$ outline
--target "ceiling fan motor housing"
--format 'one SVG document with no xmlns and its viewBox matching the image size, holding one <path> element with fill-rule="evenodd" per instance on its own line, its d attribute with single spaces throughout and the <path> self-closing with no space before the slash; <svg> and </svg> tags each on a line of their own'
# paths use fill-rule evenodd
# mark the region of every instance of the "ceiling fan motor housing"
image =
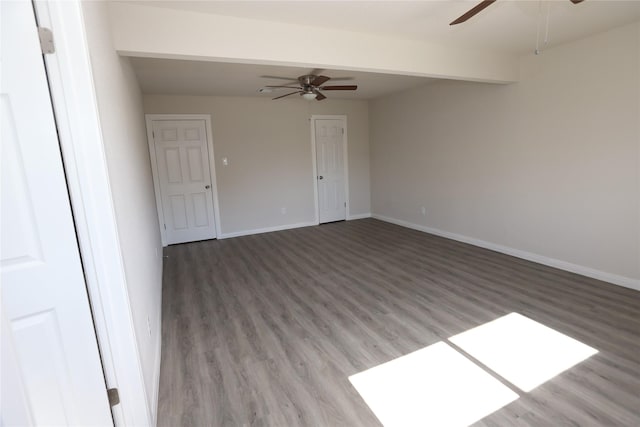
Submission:
<svg viewBox="0 0 640 427">
<path fill-rule="evenodd" d="M 311 75 L 303 75 L 305 76 L 300 76 L 298 79 L 302 86 L 303 85 L 310 85 L 317 76 Z"/>
</svg>

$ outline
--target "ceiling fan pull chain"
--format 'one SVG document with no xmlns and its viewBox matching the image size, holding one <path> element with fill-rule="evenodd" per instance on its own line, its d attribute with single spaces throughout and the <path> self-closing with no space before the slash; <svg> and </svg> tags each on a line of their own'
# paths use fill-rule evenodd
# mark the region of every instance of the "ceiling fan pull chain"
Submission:
<svg viewBox="0 0 640 427">
<path fill-rule="evenodd" d="M 543 17 L 542 6 L 543 0 L 539 0 L 539 6 L 537 27 L 536 40 L 536 47 L 534 53 L 537 55 L 541 54 L 547 46 L 549 42 L 550 10 L 551 6 L 551 2 L 547 0 L 546 16 L 545 29 L 545 33 L 541 50 L 540 45 L 540 29 L 542 22 Z"/>
<path fill-rule="evenodd" d="M 540 26 L 542 15 L 542 0 L 539 0 L 538 14 L 537 25 L 536 30 L 537 28 L 536 35 L 536 43 L 534 52 L 536 56 L 540 54 L 539 46 L 540 32 Z"/>
<path fill-rule="evenodd" d="M 547 3 L 547 11 L 546 24 L 545 37 L 543 45 L 543 49 L 546 49 L 547 46 L 549 41 L 549 33 L 550 13 L 551 3 L 549 0 Z"/>
</svg>

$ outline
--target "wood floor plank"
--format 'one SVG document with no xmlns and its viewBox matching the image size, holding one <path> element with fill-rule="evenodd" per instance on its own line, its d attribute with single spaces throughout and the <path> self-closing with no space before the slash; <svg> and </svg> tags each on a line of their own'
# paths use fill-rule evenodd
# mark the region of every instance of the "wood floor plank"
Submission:
<svg viewBox="0 0 640 427">
<path fill-rule="evenodd" d="M 640 293 L 480 248 L 371 219 L 366 219 L 257 235 L 184 244 L 166 248 L 163 283 L 162 355 L 158 417 L 159 426 L 374 426 L 380 423 L 351 384 L 347 377 L 425 347 L 512 312 L 517 312 L 599 350 L 595 355 L 527 393 L 520 391 L 520 398 L 476 423 L 480 426 L 528 426 L 567 425 L 640 426 Z"/>
</svg>

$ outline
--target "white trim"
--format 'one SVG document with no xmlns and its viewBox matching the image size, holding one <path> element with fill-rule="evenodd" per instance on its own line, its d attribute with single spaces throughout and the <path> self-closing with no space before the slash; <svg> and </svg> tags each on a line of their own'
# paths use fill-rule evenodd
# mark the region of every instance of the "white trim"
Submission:
<svg viewBox="0 0 640 427">
<path fill-rule="evenodd" d="M 147 135 L 147 139 L 149 150 L 152 173 L 152 179 L 154 187 L 154 191 L 156 202 L 157 213 L 159 221 L 159 225 L 161 238 L 161 243 L 163 247 L 167 246 L 166 232 L 165 227 L 163 208 L 160 189 L 158 180 L 157 161 L 154 143 L 152 120 L 147 116 L 145 116 L 145 120 Z"/>
<path fill-rule="evenodd" d="M 266 233 L 285 230 L 306 227 L 319 225 L 317 223 L 311 222 L 305 222 L 303 223 L 287 224 L 283 225 L 263 228 L 258 229 L 246 230 L 236 232 L 226 233 L 219 236 L 219 239 L 223 239 L 244 236 L 256 234 Z"/>
<path fill-rule="evenodd" d="M 318 202 L 317 173 L 317 159 L 315 133 L 315 123 L 314 119 L 316 116 L 312 115 L 309 120 L 310 122 L 311 142 L 312 178 L 312 185 L 314 196 L 313 198 L 314 202 L 314 225 L 319 225 L 319 206 Z"/>
<path fill-rule="evenodd" d="M 148 405 L 129 301 L 112 197 L 107 168 L 81 4 L 79 0 L 63 2 L 52 0 L 38 0 L 35 4 L 39 25 L 49 27 L 55 36 L 56 52 L 45 56 L 50 86 L 76 230 L 107 386 L 119 388 L 121 404 L 112 408 L 115 425 L 153 425 L 153 413 Z"/>
<path fill-rule="evenodd" d="M 159 396 L 160 377 L 161 367 L 161 360 L 162 338 L 162 329 L 160 332 L 160 337 L 157 341 L 155 352 L 155 358 L 153 386 L 153 398 L 152 402 L 154 406 L 152 414 L 153 416 L 153 426 L 157 426 L 158 421 L 157 418 L 158 414 Z M 157 319 L 157 325 L 162 325 L 162 308 L 159 312 L 159 319 Z M 161 271 L 160 277 L 163 278 L 163 271 Z M 162 300 L 162 294 L 161 296 L 161 302 Z M 164 265 L 163 261 L 161 264 Z"/>
<path fill-rule="evenodd" d="M 640 291 L 640 280 L 626 277 L 610 273 L 556 259 L 533 253 L 509 247 L 462 235 L 434 228 L 424 226 L 393 218 L 380 215 L 374 213 L 372 217 L 379 220 L 431 234 L 466 243 L 537 263 L 567 271 L 635 290 Z"/>
<path fill-rule="evenodd" d="M 146 114 L 145 119 L 147 131 L 147 136 L 152 169 L 153 181 L 159 220 L 162 245 L 167 247 L 166 231 L 164 228 L 164 216 L 161 195 L 158 178 L 157 163 L 153 134 L 153 121 L 182 120 L 204 120 L 207 137 L 207 142 L 209 157 L 209 166 L 212 189 L 212 198 L 214 214 L 214 222 L 217 239 L 222 235 L 221 228 L 219 204 L 215 167 L 215 159 L 213 141 L 213 136 L 211 122 L 211 116 L 208 114 Z"/>
<path fill-rule="evenodd" d="M 319 225 L 317 222 L 312 221 L 310 222 L 306 222 L 282 225 L 257 229 L 246 230 L 228 233 L 221 234 L 218 239 L 223 239 L 244 236 L 285 230 Z M 370 213 L 366 213 L 364 214 L 358 214 L 349 216 L 346 220 L 354 220 L 372 217 Z"/>
<path fill-rule="evenodd" d="M 345 206 L 345 220 L 350 219 L 350 198 L 349 185 L 348 148 L 348 129 L 347 116 L 344 114 L 343 119 L 343 162 L 344 166 Z"/>
<path fill-rule="evenodd" d="M 346 219 L 349 220 L 355 220 L 360 219 L 369 218 L 372 216 L 371 213 L 366 213 L 362 214 L 357 214 L 351 215 Z"/>
<path fill-rule="evenodd" d="M 343 149 L 344 185 L 345 197 L 345 220 L 350 219 L 349 171 L 348 164 L 348 130 L 347 115 L 312 115 L 310 119 L 311 127 L 312 160 L 313 172 L 314 203 L 315 211 L 315 224 L 319 226 L 319 203 L 318 198 L 317 165 L 315 127 L 315 120 L 341 120 L 343 123 L 343 129 L 344 129 L 342 137 Z"/>
<path fill-rule="evenodd" d="M 209 152 L 210 171 L 211 179 L 214 214 L 214 220 L 216 231 L 216 236 L 218 236 L 222 233 L 221 224 L 220 207 L 219 203 L 217 181 L 216 168 L 216 164 L 215 160 L 211 116 L 206 114 L 205 122 Z"/>
</svg>

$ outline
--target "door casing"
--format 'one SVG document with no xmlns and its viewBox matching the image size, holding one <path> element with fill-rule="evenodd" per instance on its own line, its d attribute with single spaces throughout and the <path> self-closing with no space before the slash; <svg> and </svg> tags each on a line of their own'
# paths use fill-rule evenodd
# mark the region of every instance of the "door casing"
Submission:
<svg viewBox="0 0 640 427">
<path fill-rule="evenodd" d="M 63 2 L 52 0 L 38 0 L 34 2 L 38 24 L 52 30 L 55 41 L 55 54 L 44 55 L 61 148 L 63 153 L 63 161 L 82 261 L 107 387 L 119 389 L 120 404 L 111 407 L 115 425 L 156 425 L 157 396 L 152 397 L 150 406 L 147 397 L 140 363 L 114 209 L 103 142 L 81 0 L 70 0 Z M 156 370 L 155 391 L 159 380 L 159 369 Z"/>
<path fill-rule="evenodd" d="M 317 226 L 320 222 L 319 213 L 319 199 L 317 173 L 316 126 L 316 120 L 342 120 L 344 132 L 342 136 L 344 171 L 344 190 L 346 206 L 345 220 L 350 220 L 350 214 L 349 180 L 348 157 L 348 138 L 347 115 L 312 115 L 310 120 L 311 124 L 311 134 L 312 168 L 313 172 L 312 179 L 314 195 L 315 217 L 314 222 Z"/>
<path fill-rule="evenodd" d="M 2 287 L 2 402 L 4 406 L 0 423 L 15 424 L 56 423 L 112 425 L 113 419 L 107 397 L 105 376 L 101 360 L 75 228 L 50 89 L 38 34 L 37 18 L 32 4 L 28 1 L 1 3 L 2 37 L 16 39 L 2 51 L 2 163 L 3 243 L 1 275 Z"/>
<path fill-rule="evenodd" d="M 158 216 L 160 226 L 161 240 L 163 246 L 168 246 L 166 231 L 162 225 L 165 224 L 161 191 L 158 178 L 158 170 L 153 133 L 153 121 L 159 121 L 200 120 L 204 120 L 207 141 L 209 169 L 210 175 L 214 214 L 214 221 L 217 239 L 222 235 L 221 231 L 218 195 L 215 166 L 215 159 L 212 134 L 211 116 L 206 114 L 146 114 L 145 116 L 149 149 Z"/>
</svg>

